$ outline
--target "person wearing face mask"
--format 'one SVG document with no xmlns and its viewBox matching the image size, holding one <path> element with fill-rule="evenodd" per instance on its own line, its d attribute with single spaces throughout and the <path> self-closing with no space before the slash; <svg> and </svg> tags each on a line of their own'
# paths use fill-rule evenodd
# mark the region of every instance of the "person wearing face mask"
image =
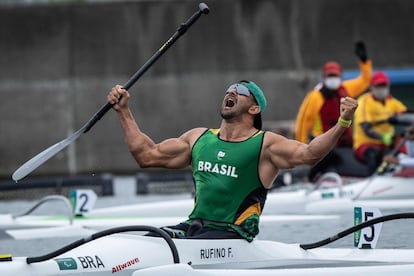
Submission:
<svg viewBox="0 0 414 276">
<path fill-rule="evenodd" d="M 373 75 L 370 92 L 367 93 L 358 98 L 360 109 L 355 113 L 354 120 L 355 121 L 353 134 L 354 146 L 354 153 L 356 158 L 364 163 L 368 166 L 368 170 L 370 174 L 374 173 L 382 161 L 385 151 L 393 144 L 394 126 L 386 120 L 393 116 L 407 111 L 407 107 L 402 102 L 395 98 L 390 93 L 390 80 L 384 72 L 378 72 Z"/>
<path fill-rule="evenodd" d="M 357 42 L 355 45 L 355 53 L 359 60 L 360 75 L 353 79 L 342 81 L 342 68 L 337 62 L 331 61 L 324 64 L 322 72 L 322 81 L 311 91 L 307 95 L 300 106 L 296 121 L 295 139 L 303 143 L 307 143 L 314 138 L 324 133 L 336 124 L 338 116 L 338 108 L 340 99 L 347 96 L 355 98 L 367 90 L 371 81 L 372 67 L 372 62 L 368 58 L 367 51 L 364 42 Z M 325 172 L 326 166 L 339 162 L 340 157 L 334 150 L 329 154 L 320 162 L 310 170 L 308 177 L 310 181 L 315 181 L 319 175 Z M 352 155 L 352 129 L 349 127 L 338 141 L 337 147 L 346 147 L 350 149 L 350 155 Z M 351 121 L 342 123 L 346 126 L 351 126 Z"/>
</svg>

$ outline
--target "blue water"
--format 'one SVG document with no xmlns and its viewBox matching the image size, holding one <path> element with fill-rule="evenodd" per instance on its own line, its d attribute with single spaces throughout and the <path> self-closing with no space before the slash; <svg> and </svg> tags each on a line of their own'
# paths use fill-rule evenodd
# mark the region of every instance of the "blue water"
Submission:
<svg viewBox="0 0 414 276">
<path fill-rule="evenodd" d="M 353 217 L 346 215 L 342 215 L 335 219 L 325 220 L 263 223 L 261 226 L 258 238 L 278 241 L 290 243 L 310 243 L 325 239 L 353 226 Z M 48 253 L 79 239 L 81 237 L 75 237 L 71 238 L 59 238 L 23 240 L 0 239 L 0 254 L 10 253 L 16 256 L 29 256 L 33 257 Z M 138 196 L 135 193 L 135 186 L 133 181 L 129 178 L 119 178 L 114 190 L 115 196 L 98 198 L 96 208 L 138 203 L 143 202 L 184 198 L 190 198 L 191 194 L 158 195 Z M 403 219 L 383 223 L 381 234 L 376 248 L 410 248 L 414 249 L 414 239 L 412 238 L 414 230 L 414 219 Z M 26 210 L 34 204 L 35 200 L 31 201 L 19 200 L 17 201 L 8 201 L 0 202 L 0 213 L 19 213 Z M 327 247 L 353 247 L 353 236 L 352 234 L 326 246 Z M 42 212 L 49 214 L 63 212 L 63 206 L 55 204 L 53 210 L 48 206 L 41 207 L 38 211 L 41 215 Z M 394 213 L 410 212 L 414 212 L 414 210 L 394 210 L 392 211 L 383 212 L 383 215 Z"/>
</svg>

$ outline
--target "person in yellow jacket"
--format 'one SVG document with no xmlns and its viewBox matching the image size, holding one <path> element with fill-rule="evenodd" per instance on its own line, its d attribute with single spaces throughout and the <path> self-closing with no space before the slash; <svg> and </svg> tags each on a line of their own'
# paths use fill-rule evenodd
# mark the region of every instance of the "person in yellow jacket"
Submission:
<svg viewBox="0 0 414 276">
<path fill-rule="evenodd" d="M 378 72 L 373 75 L 372 80 L 371 91 L 358 98 L 358 103 L 359 107 L 354 117 L 354 128 L 353 137 L 354 143 L 353 147 L 356 158 L 364 163 L 368 166 L 368 170 L 370 174 L 374 173 L 377 168 L 382 162 L 383 156 L 387 149 L 393 142 L 394 131 L 394 126 L 386 120 L 397 114 L 402 113 L 407 111 L 407 107 L 399 100 L 391 96 L 390 91 L 390 82 L 387 76 L 384 72 Z"/>
<path fill-rule="evenodd" d="M 355 52 L 359 60 L 360 75 L 354 79 L 342 81 L 342 70 L 340 65 L 336 62 L 327 62 L 323 67 L 322 82 L 306 95 L 299 109 L 296 120 L 296 129 L 295 136 L 296 140 L 307 144 L 311 139 L 324 133 L 336 124 L 338 116 L 338 108 L 340 99 L 347 96 L 355 98 L 364 92 L 368 89 L 371 81 L 372 67 L 372 62 L 368 58 L 366 47 L 363 42 L 357 42 L 355 46 Z M 335 151 L 333 151 L 320 162 L 310 170 L 308 177 L 310 181 L 315 181 L 318 175 L 323 172 L 327 165 L 331 165 L 337 161 L 340 157 L 336 156 Z M 352 129 L 348 128 L 336 145 L 342 147 L 349 147 L 352 155 Z"/>
</svg>

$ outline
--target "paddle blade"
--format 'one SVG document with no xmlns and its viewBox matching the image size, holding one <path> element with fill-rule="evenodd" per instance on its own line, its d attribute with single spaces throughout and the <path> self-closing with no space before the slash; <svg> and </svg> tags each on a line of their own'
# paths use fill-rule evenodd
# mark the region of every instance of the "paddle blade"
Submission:
<svg viewBox="0 0 414 276">
<path fill-rule="evenodd" d="M 72 143 L 77 139 L 78 139 L 83 132 L 85 128 L 82 128 L 65 139 L 51 146 L 35 156 L 29 160 L 21 166 L 13 173 L 12 178 L 16 182 L 22 179 L 37 168 L 59 152 Z"/>
</svg>

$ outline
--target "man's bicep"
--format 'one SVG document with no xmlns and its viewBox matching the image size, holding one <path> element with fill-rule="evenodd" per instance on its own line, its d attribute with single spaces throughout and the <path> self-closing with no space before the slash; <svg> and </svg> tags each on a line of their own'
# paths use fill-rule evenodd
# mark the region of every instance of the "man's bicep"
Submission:
<svg viewBox="0 0 414 276">
<path fill-rule="evenodd" d="M 269 147 L 268 153 L 271 160 L 274 166 L 279 169 L 288 169 L 293 167 L 299 164 L 303 163 L 303 149 L 306 145 L 300 142 L 286 138 L 282 138 L 274 141 Z"/>
<path fill-rule="evenodd" d="M 181 138 L 172 138 L 164 141 L 157 145 L 153 152 L 154 156 L 158 163 L 159 163 L 166 167 L 171 168 L 179 168 L 184 167 L 190 164 L 191 156 L 191 148 L 189 143 L 185 140 Z"/>
</svg>

